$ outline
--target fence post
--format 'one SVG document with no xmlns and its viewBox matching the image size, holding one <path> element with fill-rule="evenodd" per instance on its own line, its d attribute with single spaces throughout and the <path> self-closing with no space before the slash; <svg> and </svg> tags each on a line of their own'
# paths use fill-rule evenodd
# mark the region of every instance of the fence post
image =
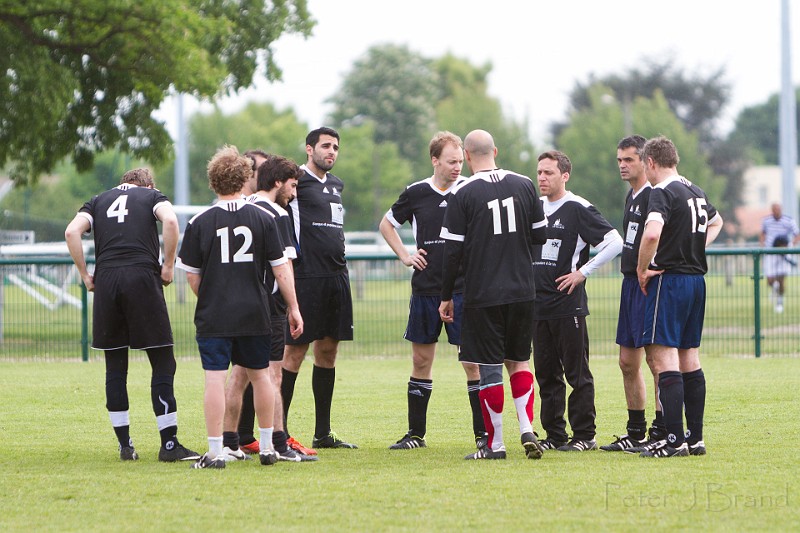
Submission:
<svg viewBox="0 0 800 533">
<path fill-rule="evenodd" d="M 87 362 L 88 360 L 88 347 L 89 343 L 88 336 L 88 291 L 84 283 L 80 282 L 81 292 L 81 343 L 82 361 Z"/>
<path fill-rule="evenodd" d="M 756 250 L 753 254 L 753 267 L 754 299 L 754 349 L 755 357 L 759 358 L 761 354 L 761 334 L 760 299 L 760 289 L 761 285 L 760 264 L 761 254 Z"/>
</svg>

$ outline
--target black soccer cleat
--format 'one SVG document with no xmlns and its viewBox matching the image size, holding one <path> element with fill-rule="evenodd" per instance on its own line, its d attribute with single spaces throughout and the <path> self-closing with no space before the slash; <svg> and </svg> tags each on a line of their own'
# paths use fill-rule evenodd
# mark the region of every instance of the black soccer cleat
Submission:
<svg viewBox="0 0 800 533">
<path fill-rule="evenodd" d="M 321 448 L 337 448 L 356 449 L 359 447 L 354 444 L 348 443 L 338 438 L 335 432 L 331 432 L 327 435 L 320 438 L 314 437 L 312 444 L 312 447 L 316 449 Z"/>
<path fill-rule="evenodd" d="M 539 459 L 542 457 L 544 450 L 532 431 L 521 434 L 521 442 L 525 450 L 526 457 L 529 459 Z"/>
<path fill-rule="evenodd" d="M 266 450 L 268 451 L 263 451 L 259 453 L 259 458 L 262 465 L 266 466 L 270 466 L 275 464 L 279 461 L 278 455 L 275 451 L 271 450 Z"/>
<path fill-rule="evenodd" d="M 585 440 L 577 439 L 573 438 L 566 444 L 557 448 L 558 451 L 569 452 L 578 452 L 596 450 L 597 448 L 597 444 L 595 440 Z"/>
<path fill-rule="evenodd" d="M 421 437 L 406 434 L 399 440 L 394 444 L 389 446 L 389 450 L 401 450 L 408 449 L 423 448 L 427 446 L 425 439 Z"/>
<path fill-rule="evenodd" d="M 682 457 L 689 456 L 689 449 L 687 443 L 683 443 L 677 448 L 672 446 L 665 440 L 664 440 L 651 450 L 640 453 L 640 457 L 655 457 L 659 458 L 672 457 Z"/>
<path fill-rule="evenodd" d="M 561 447 L 568 443 L 565 441 L 560 441 L 552 439 L 548 437 L 543 440 L 539 441 L 540 445 L 543 450 L 556 450 Z"/>
<path fill-rule="evenodd" d="M 225 461 L 223 457 L 218 457 L 214 458 L 208 453 L 206 453 L 197 461 L 191 465 L 191 469 L 225 469 Z"/>
<path fill-rule="evenodd" d="M 135 450 L 133 446 L 129 446 L 121 447 L 120 445 L 119 452 L 120 456 L 120 460 L 125 461 L 135 461 L 139 459 L 138 455 Z"/>
<path fill-rule="evenodd" d="M 689 455 L 693 456 L 697 456 L 706 455 L 707 451 L 705 446 L 704 441 L 701 440 L 693 444 L 689 444 Z"/>
<path fill-rule="evenodd" d="M 464 457 L 465 460 L 481 460 L 485 459 L 494 460 L 506 460 L 506 451 L 504 447 L 500 449 L 495 451 L 488 447 L 483 447 L 475 452 Z"/>
<path fill-rule="evenodd" d="M 647 444 L 647 439 L 638 440 L 633 438 L 628 435 L 622 435 L 617 437 L 615 441 L 607 445 L 600 446 L 600 450 L 613 452 L 624 451 Z"/>
<path fill-rule="evenodd" d="M 181 461 L 198 460 L 201 458 L 200 454 L 186 448 L 182 445 L 171 440 L 172 446 L 162 446 L 159 451 L 158 456 L 158 460 L 161 462 L 174 462 Z"/>
</svg>

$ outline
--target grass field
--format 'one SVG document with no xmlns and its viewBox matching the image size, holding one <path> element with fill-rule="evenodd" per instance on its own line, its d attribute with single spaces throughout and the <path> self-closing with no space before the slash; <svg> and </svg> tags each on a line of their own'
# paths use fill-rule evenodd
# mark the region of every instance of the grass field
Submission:
<svg viewBox="0 0 800 533">
<path fill-rule="evenodd" d="M 343 358 L 338 366 L 333 418 L 334 431 L 361 446 L 359 450 L 321 450 L 319 462 L 263 467 L 255 461 L 233 464 L 223 471 L 192 471 L 187 464 L 157 463 L 158 438 L 149 400 L 149 366 L 138 358 L 130 367 L 132 436 L 142 460 L 134 463 L 120 463 L 104 404 L 104 371 L 102 363 L 0 363 L 0 477 L 0 531 L 184 531 L 341 530 L 370 531 L 449 531 L 475 529 L 495 531 L 568 530 L 633 530 L 794 531 L 800 522 L 800 468 L 795 445 L 800 437 L 797 391 L 800 384 L 797 359 L 743 359 L 712 357 L 703 362 L 709 383 L 705 435 L 709 456 L 656 460 L 603 452 L 574 453 L 548 452 L 539 462 L 524 459 L 510 397 L 506 399 L 505 438 L 510 454 L 506 461 L 467 462 L 461 458 L 472 449 L 464 377 L 450 350 L 435 364 L 435 387 L 429 414 L 428 448 L 408 451 L 386 450 L 406 429 L 405 392 L 410 364 L 407 358 Z M 181 358 L 176 379 L 181 441 L 200 452 L 207 448 L 202 413 L 202 373 L 198 359 Z M 598 439 L 605 443 L 624 430 L 626 415 L 621 380 L 615 357 L 593 359 L 597 389 Z M 310 361 L 301 372 L 289 422 L 293 434 L 308 444 L 313 428 L 313 406 L 310 390 Z"/>
</svg>

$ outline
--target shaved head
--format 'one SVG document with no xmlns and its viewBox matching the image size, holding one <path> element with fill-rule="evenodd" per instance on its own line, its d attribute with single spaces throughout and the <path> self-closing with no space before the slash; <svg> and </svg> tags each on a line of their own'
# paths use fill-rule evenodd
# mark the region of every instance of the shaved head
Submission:
<svg viewBox="0 0 800 533">
<path fill-rule="evenodd" d="M 472 155 L 480 157 L 482 156 L 493 155 L 495 147 L 491 134 L 484 130 L 474 130 L 466 136 L 464 143 L 464 149 Z"/>
</svg>

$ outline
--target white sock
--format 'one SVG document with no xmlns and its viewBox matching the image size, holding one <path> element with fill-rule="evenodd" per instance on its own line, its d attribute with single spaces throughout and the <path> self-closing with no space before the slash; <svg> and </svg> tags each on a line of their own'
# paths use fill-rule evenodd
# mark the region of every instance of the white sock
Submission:
<svg viewBox="0 0 800 533">
<path fill-rule="evenodd" d="M 209 449 L 209 454 L 213 459 L 221 455 L 222 455 L 223 443 L 223 436 L 217 437 L 208 437 Z"/>
<path fill-rule="evenodd" d="M 273 431 L 273 427 L 267 428 L 260 428 L 259 426 L 260 441 L 259 443 L 261 451 L 274 451 L 272 439 Z"/>
</svg>

